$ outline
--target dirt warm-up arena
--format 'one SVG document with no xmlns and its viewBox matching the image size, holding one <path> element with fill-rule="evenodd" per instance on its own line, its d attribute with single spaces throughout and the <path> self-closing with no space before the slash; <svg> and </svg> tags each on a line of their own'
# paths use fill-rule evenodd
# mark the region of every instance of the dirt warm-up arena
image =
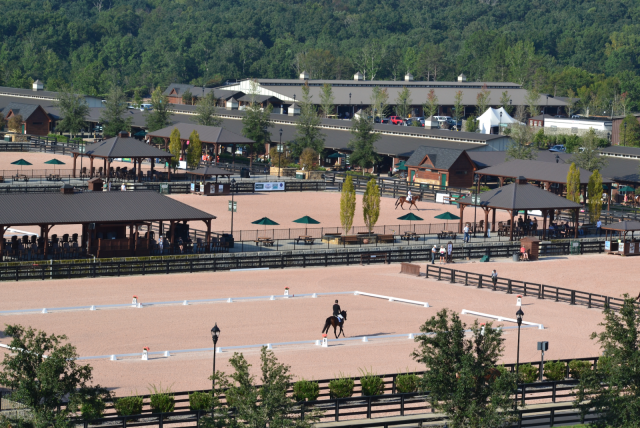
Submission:
<svg viewBox="0 0 640 428">
<path fill-rule="evenodd" d="M 90 310 L 71 310 L 58 312 L 3 315 L 3 323 L 18 323 L 58 334 L 66 334 L 82 357 L 141 352 L 146 345 L 153 351 L 213 348 L 209 331 L 216 322 L 222 331 L 218 345 L 225 351 L 217 355 L 218 368 L 229 372 L 228 359 L 234 352 L 224 347 L 322 339 L 320 332 L 336 298 L 349 315 L 344 328 L 347 338 L 368 336 L 369 341 L 356 340 L 331 342 L 327 349 L 311 344 L 273 346 L 279 360 L 290 365 L 295 376 L 310 379 L 330 378 L 339 374 L 358 375 L 358 368 L 367 368 L 381 374 L 423 368 L 411 359 L 410 354 L 416 345 L 408 337 L 408 333 L 419 333 L 419 325 L 445 307 L 459 312 L 463 309 L 510 317 L 516 313 L 516 296 L 401 274 L 398 265 L 367 266 L 208 273 L 7 283 L 1 288 L 2 310 L 67 307 L 129 303 L 135 294 L 143 306 Z M 456 263 L 457 269 L 489 273 L 495 268 L 505 278 L 522 279 L 617 296 L 625 292 L 637 294 L 637 287 L 622 278 L 639 274 L 640 268 L 632 259 L 600 255 L 585 255 L 528 263 L 499 262 L 491 263 Z M 171 385 L 174 391 L 208 388 L 213 352 L 203 351 L 151 356 L 148 362 L 137 356 L 111 361 L 107 358 L 86 361 L 94 367 L 95 381 L 116 391 L 120 397 L 134 391 L 144 393 L 149 384 Z M 544 324 L 545 329 L 527 328 L 521 331 L 521 361 L 537 361 L 536 341 L 550 341 L 547 359 L 599 356 L 599 348 L 589 337 L 603 317 L 600 310 L 526 297 L 522 300 L 525 320 Z M 347 294 L 300 298 L 299 294 L 349 292 L 356 290 L 429 303 L 429 307 Z M 506 341 L 503 362 L 516 362 L 516 329 L 505 330 Z M 237 350 L 246 355 L 256 372 L 259 364 L 258 348 Z M 184 300 L 209 299 L 224 298 L 225 302 L 181 304 Z M 268 296 L 259 300 L 226 302 L 227 297 Z M 269 300 L 269 295 L 282 295 L 287 285 L 293 298 Z M 463 322 L 490 321 L 476 316 L 462 315 Z M 147 302 L 172 301 L 176 304 L 144 306 Z M 399 338 L 383 338 L 392 334 L 407 335 Z M 0 342 L 7 344 L 10 339 L 5 337 Z M 515 325 L 504 321 L 503 326 Z"/>
</svg>

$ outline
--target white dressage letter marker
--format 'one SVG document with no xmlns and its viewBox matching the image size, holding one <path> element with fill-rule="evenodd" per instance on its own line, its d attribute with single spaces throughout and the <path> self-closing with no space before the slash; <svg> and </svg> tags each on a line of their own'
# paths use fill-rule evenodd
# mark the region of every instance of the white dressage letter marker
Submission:
<svg viewBox="0 0 640 428">
<path fill-rule="evenodd" d="M 328 341 L 326 336 L 327 335 L 323 336 L 322 343 L 321 347 L 323 347 L 327 348 L 328 346 Z"/>
<path fill-rule="evenodd" d="M 414 339 L 414 334 L 412 333 L 411 332 L 408 336 L 409 339 Z"/>
<path fill-rule="evenodd" d="M 520 295 L 519 297 L 518 295 L 517 300 L 516 306 L 521 307 L 522 305 L 522 299 Z"/>
<path fill-rule="evenodd" d="M 165 351 L 164 353 L 164 357 L 170 357 L 170 355 L 169 351 Z"/>
<path fill-rule="evenodd" d="M 43 314 L 47 314 L 48 313 L 46 308 L 43 308 L 42 311 Z"/>
<path fill-rule="evenodd" d="M 222 347 L 217 347 L 216 352 L 217 354 L 218 352 L 218 354 L 223 352 L 222 349 Z"/>
<path fill-rule="evenodd" d="M 234 302 L 233 301 L 232 298 L 228 298 L 227 302 L 230 303 Z"/>
<path fill-rule="evenodd" d="M 364 338 L 363 336 L 362 342 L 368 342 L 368 338 L 365 336 Z"/>
<path fill-rule="evenodd" d="M 315 343 L 316 346 L 320 346 L 321 345 L 321 341 L 320 340 L 316 340 Z"/>
<path fill-rule="evenodd" d="M 315 293 L 313 293 L 312 298 L 317 298 L 317 294 Z"/>
<path fill-rule="evenodd" d="M 275 297 L 272 295 L 269 300 L 275 300 Z"/>
<path fill-rule="evenodd" d="M 143 350 L 142 357 L 141 359 L 144 361 L 147 361 L 148 359 L 148 352 L 147 350 Z"/>
<path fill-rule="evenodd" d="M 183 305 L 188 305 L 188 301 L 186 300 L 184 300 L 183 303 Z"/>
<path fill-rule="evenodd" d="M 117 359 L 116 355 L 111 355 L 110 360 L 111 361 L 117 361 Z"/>
<path fill-rule="evenodd" d="M 91 311 L 95 311 L 96 310 L 95 305 L 92 305 L 90 308 Z"/>
<path fill-rule="evenodd" d="M 271 343 L 267 344 L 267 348 L 268 350 L 272 350 L 273 349 L 271 344 L 269 344 Z"/>
</svg>

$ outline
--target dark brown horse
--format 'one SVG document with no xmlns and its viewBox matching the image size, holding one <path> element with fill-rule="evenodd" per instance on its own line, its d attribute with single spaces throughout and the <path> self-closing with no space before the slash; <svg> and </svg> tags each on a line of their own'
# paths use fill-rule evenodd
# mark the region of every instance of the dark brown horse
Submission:
<svg viewBox="0 0 640 428">
<path fill-rule="evenodd" d="M 415 195 L 417 196 L 412 196 L 412 197 L 411 201 L 407 201 L 405 196 L 400 196 L 396 202 L 395 207 L 396 210 L 399 205 L 404 211 L 403 207 L 404 203 L 409 203 L 409 211 L 413 205 L 418 211 L 419 209 L 416 204 L 416 202 L 421 201 L 421 196 L 419 195 Z"/>
<path fill-rule="evenodd" d="M 329 327 L 333 325 L 335 338 L 337 339 L 342 333 L 343 337 L 346 337 L 343 331 L 344 320 L 345 322 L 347 318 L 347 314 L 344 310 L 340 313 L 343 319 L 341 323 L 336 316 L 332 316 L 326 319 L 325 325 L 322 331 L 323 334 L 327 332 L 328 335 Z M 337 327 L 340 327 L 340 332 L 336 336 L 336 331 Z"/>
</svg>

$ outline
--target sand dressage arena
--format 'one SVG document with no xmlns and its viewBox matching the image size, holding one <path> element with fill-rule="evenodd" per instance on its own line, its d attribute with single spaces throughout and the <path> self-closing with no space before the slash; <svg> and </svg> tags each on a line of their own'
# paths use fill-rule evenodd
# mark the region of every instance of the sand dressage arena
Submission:
<svg viewBox="0 0 640 428">
<path fill-rule="evenodd" d="M 226 347 L 322 339 L 321 330 L 336 297 L 348 315 L 344 330 L 348 338 L 368 336 L 369 341 L 355 340 L 332 342 L 327 349 L 311 344 L 275 346 L 274 351 L 279 360 L 290 365 L 296 377 L 323 379 L 340 374 L 358 375 L 360 367 L 370 369 L 380 374 L 424 369 L 409 357 L 416 344 L 408 338 L 408 333 L 417 333 L 422 323 L 444 307 L 460 312 L 464 309 L 513 318 L 517 309 L 515 295 L 399 274 L 399 265 L 384 265 L 207 273 L 6 283 L 0 288 L 1 310 L 11 310 L 121 304 L 129 306 L 91 311 L 87 309 L 43 313 L 16 313 L 2 316 L 2 323 L 18 323 L 58 334 L 66 334 L 81 357 L 142 352 L 144 345 L 155 351 L 213 348 L 210 331 L 216 321 L 221 330 L 218 347 Z M 524 263 L 456 263 L 457 269 L 489 273 L 495 268 L 502 277 L 543 282 L 550 285 L 589 290 L 614 296 L 627 292 L 637 294 L 636 285 L 621 280 L 640 269 L 633 259 L 599 255 L 595 256 L 575 256 L 553 260 Z M 93 366 L 95 381 L 114 390 L 120 396 L 133 392 L 146 393 L 149 383 L 171 385 L 174 391 L 208 388 L 213 351 L 151 355 L 148 362 L 137 356 L 111 361 L 105 358 L 85 361 Z M 600 310 L 526 297 L 522 300 L 525 320 L 543 324 L 545 329 L 527 328 L 521 331 L 521 361 L 537 361 L 536 341 L 550 341 L 546 359 L 599 356 L 599 348 L 589 337 L 603 317 Z M 244 301 L 181 304 L 185 300 L 282 295 L 287 285 L 292 295 L 361 291 L 430 303 L 429 307 L 349 294 L 270 300 L 266 298 Z M 515 362 L 517 329 L 506 329 L 504 362 Z M 226 351 L 217 355 L 217 367 L 229 373 L 228 360 L 234 351 Z M 140 303 L 173 301 L 176 303 L 134 308 L 130 306 L 132 295 L 138 295 Z M 241 350 L 257 370 L 259 348 Z M 469 315 L 461 315 L 465 322 L 490 320 Z M 9 344 L 9 338 L 2 337 L 0 343 Z M 383 336 L 403 334 L 395 339 Z M 506 328 L 516 324 L 501 322 Z"/>
</svg>

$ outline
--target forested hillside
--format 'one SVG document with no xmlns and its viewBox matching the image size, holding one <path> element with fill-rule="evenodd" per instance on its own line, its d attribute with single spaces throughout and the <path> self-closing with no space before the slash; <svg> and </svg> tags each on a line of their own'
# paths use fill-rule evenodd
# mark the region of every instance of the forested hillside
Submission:
<svg viewBox="0 0 640 428">
<path fill-rule="evenodd" d="M 420 79 L 452 80 L 462 71 L 472 80 L 519 82 L 561 97 L 573 91 L 596 109 L 610 108 L 612 102 L 620 106 L 620 95 L 627 92 L 627 109 L 638 109 L 640 98 L 640 0 L 438 0 L 43 0 L 0 0 L 0 46 L 0 85 L 28 87 L 31 79 L 43 79 L 46 89 L 56 90 L 66 83 L 87 94 L 104 94 L 112 83 L 120 84 L 131 94 L 136 90 L 144 96 L 150 88 L 176 81 L 212 86 L 227 80 L 250 77 L 291 78 L 304 68 L 317 78 L 350 78 L 355 71 L 364 72 L 367 79 L 402 79 L 407 70 Z"/>
</svg>

